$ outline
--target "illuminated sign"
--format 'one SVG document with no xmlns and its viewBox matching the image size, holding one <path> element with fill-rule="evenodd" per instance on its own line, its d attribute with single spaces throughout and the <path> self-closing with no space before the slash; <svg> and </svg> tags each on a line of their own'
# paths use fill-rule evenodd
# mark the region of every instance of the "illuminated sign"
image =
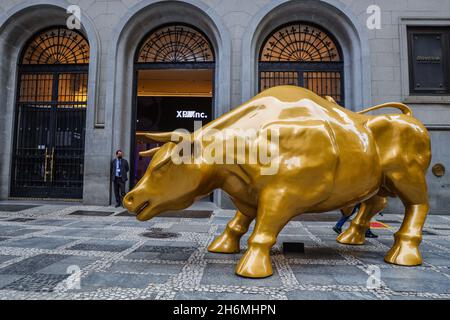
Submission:
<svg viewBox="0 0 450 320">
<path fill-rule="evenodd" d="M 177 118 L 180 119 L 208 119 L 208 115 L 204 112 L 192 111 L 177 111 Z"/>
</svg>

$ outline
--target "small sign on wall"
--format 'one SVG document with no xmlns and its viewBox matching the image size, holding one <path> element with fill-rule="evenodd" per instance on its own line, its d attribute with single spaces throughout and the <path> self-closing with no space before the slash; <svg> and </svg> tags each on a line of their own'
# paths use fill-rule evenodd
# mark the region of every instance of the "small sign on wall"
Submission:
<svg viewBox="0 0 450 320">
<path fill-rule="evenodd" d="M 408 28 L 410 72 L 410 92 L 413 94 L 446 94 L 450 93 L 450 86 L 449 79 L 450 75 L 449 52 L 449 30 L 438 28 Z"/>
</svg>

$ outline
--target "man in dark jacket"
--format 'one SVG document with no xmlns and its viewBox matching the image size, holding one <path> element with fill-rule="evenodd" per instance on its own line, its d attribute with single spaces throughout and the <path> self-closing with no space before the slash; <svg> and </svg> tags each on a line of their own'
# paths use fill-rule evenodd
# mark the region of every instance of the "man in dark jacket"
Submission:
<svg viewBox="0 0 450 320">
<path fill-rule="evenodd" d="M 112 162 L 112 172 L 111 172 L 113 179 L 115 196 L 116 200 L 116 208 L 123 206 L 122 201 L 125 195 L 125 185 L 128 180 L 129 165 L 127 160 L 123 159 L 123 153 L 120 149 L 116 153 L 116 158 Z"/>
</svg>

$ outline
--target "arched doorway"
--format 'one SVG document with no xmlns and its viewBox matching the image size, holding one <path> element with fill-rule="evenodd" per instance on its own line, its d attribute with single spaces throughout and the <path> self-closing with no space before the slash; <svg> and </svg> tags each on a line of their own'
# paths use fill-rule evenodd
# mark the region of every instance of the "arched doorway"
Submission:
<svg viewBox="0 0 450 320">
<path fill-rule="evenodd" d="M 149 33 L 138 48 L 135 59 L 135 78 L 134 82 L 135 96 L 132 124 L 132 138 L 131 171 L 130 186 L 134 186 L 144 174 L 150 160 L 139 156 L 140 151 L 156 147 L 157 143 L 143 139 L 140 134 L 144 132 L 164 132 L 179 129 L 185 129 L 193 132 L 196 121 L 204 125 L 213 119 L 214 105 L 215 54 L 212 44 L 203 32 L 191 25 L 178 23 L 161 26 Z"/>
<path fill-rule="evenodd" d="M 83 194 L 84 158 L 86 116 L 88 85 L 89 54 L 90 50 L 88 41 L 81 33 L 61 27 L 51 27 L 33 36 L 24 48 L 19 62 L 15 119 L 15 128 L 13 162 L 12 167 L 10 197 L 35 198 L 81 199 Z"/>
<path fill-rule="evenodd" d="M 280 85 L 293 85 L 305 87 L 322 96 L 332 96 L 340 105 L 345 105 L 344 94 L 344 67 L 342 50 L 333 35 L 320 27 L 310 23 L 296 22 L 279 27 L 268 36 L 261 47 L 259 58 L 259 91 Z"/>
</svg>

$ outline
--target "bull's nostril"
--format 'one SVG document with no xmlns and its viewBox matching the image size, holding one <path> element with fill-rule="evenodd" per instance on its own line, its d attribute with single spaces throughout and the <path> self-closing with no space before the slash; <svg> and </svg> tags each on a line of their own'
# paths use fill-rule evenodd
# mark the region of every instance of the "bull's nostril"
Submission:
<svg viewBox="0 0 450 320">
<path fill-rule="evenodd" d="M 132 196 L 126 196 L 124 199 L 124 201 L 125 205 L 129 206 L 133 204 L 134 200 L 134 197 Z"/>
</svg>

